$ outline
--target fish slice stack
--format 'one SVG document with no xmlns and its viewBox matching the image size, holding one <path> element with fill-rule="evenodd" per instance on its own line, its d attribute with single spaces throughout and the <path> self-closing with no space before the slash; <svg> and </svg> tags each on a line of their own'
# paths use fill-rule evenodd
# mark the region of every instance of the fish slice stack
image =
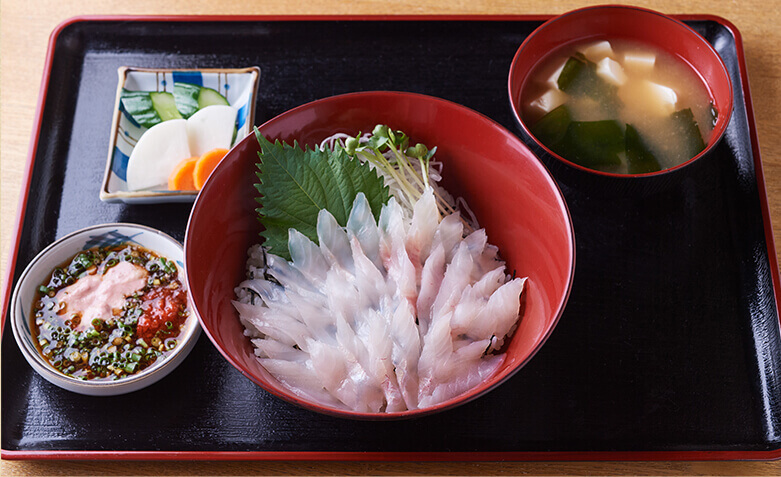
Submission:
<svg viewBox="0 0 781 477">
<path fill-rule="evenodd" d="M 234 303 L 261 364 L 293 393 L 332 408 L 368 413 L 397 412 L 434 406 L 457 396 L 480 384 L 500 367 L 505 357 L 498 351 L 518 324 L 520 299 L 526 279 L 507 277 L 504 264 L 497 256 L 497 248 L 488 243 L 483 228 L 464 237 L 464 226 L 458 213 L 440 218 L 433 192 L 429 187 L 418 201 L 410 218 L 393 198 L 383 207 L 377 222 L 363 193 L 356 196 L 346 227 L 341 227 L 327 210 L 321 210 L 317 220 L 317 244 L 291 228 L 288 242 L 292 263 L 264 251 L 258 246 L 250 248 L 249 279 L 239 285 Z"/>
</svg>

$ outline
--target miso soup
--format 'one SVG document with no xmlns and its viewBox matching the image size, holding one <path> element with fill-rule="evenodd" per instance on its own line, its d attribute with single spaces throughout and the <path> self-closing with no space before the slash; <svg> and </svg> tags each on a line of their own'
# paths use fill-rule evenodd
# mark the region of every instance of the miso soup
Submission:
<svg viewBox="0 0 781 477">
<path fill-rule="evenodd" d="M 704 83 L 691 67 L 667 52 L 644 44 L 626 40 L 592 41 L 568 46 L 546 58 L 535 70 L 532 81 L 524 88 L 522 100 L 522 116 L 536 138 L 550 149 L 570 161 L 588 168 L 613 173 L 635 174 L 655 172 L 673 167 L 687 161 L 705 149 L 718 116 Z"/>
</svg>

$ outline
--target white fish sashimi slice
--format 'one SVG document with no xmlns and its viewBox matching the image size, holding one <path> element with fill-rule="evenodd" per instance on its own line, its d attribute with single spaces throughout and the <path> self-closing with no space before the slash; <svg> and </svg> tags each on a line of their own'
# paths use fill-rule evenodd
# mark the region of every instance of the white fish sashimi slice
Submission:
<svg viewBox="0 0 781 477">
<path fill-rule="evenodd" d="M 347 320 L 352 326 L 354 318 L 358 311 L 365 308 L 368 303 L 364 297 L 358 294 L 354 282 L 354 277 L 348 274 L 341 269 L 337 268 L 332 268 L 328 274 L 325 285 L 325 294 L 327 298 L 327 308 L 337 319 L 340 317 Z"/>
<path fill-rule="evenodd" d="M 432 244 L 432 248 L 441 243 L 445 252 L 445 259 L 447 263 L 451 262 L 459 244 L 463 237 L 463 224 L 459 215 L 456 213 L 444 217 L 440 222 L 435 233 Z"/>
<path fill-rule="evenodd" d="M 432 324 L 443 317 L 448 316 L 453 310 L 459 301 L 464 290 L 469 283 L 474 263 L 472 257 L 466 244 L 462 242 L 452 260 L 447 266 L 445 272 L 439 291 L 432 307 Z"/>
<path fill-rule="evenodd" d="M 289 231 L 289 250 L 293 262 L 293 266 L 299 270 L 303 276 L 310 277 L 310 281 L 316 285 L 320 282 L 324 281 L 329 267 L 328 263 L 323 256 L 319 247 L 307 237 L 292 227 Z"/>
<path fill-rule="evenodd" d="M 292 338 L 290 334 L 268 324 L 264 319 L 264 313 L 267 308 L 262 306 L 250 305 L 244 303 L 233 301 L 232 303 L 239 313 L 242 321 L 248 330 L 254 330 L 253 336 L 266 336 L 292 347 L 298 344 L 295 339 Z"/>
<path fill-rule="evenodd" d="M 361 394 L 360 399 L 365 402 L 372 412 L 378 412 L 386 407 L 385 396 L 381 384 L 386 376 L 376 373 L 373 361 L 365 343 L 358 337 L 352 327 L 343 319 L 337 319 L 337 335 L 339 343 L 348 356 L 351 370 L 350 377 L 355 383 Z"/>
<path fill-rule="evenodd" d="M 262 366 L 287 388 L 297 395 L 307 400 L 314 401 L 326 406 L 338 409 L 349 409 L 342 402 L 336 399 L 324 389 L 322 384 L 314 371 L 311 367 L 311 362 L 304 363 L 273 359 L 258 359 Z"/>
<path fill-rule="evenodd" d="M 421 336 L 425 335 L 428 331 L 431 319 L 433 305 L 441 286 L 445 271 L 445 253 L 443 245 L 440 242 L 431 252 L 423 267 L 420 283 L 420 290 L 418 295 L 416 307 L 418 320 L 418 324 Z"/>
<path fill-rule="evenodd" d="M 134 191 L 159 186 L 167 190 L 168 176 L 177 164 L 192 155 L 188 142 L 187 127 L 187 121 L 183 119 L 174 119 L 159 123 L 145 132 L 138 141 L 132 152 L 128 161 L 126 178 L 128 190 Z"/>
<path fill-rule="evenodd" d="M 193 156 L 200 156 L 209 151 L 217 148 L 230 149 L 238 110 L 228 105 L 210 105 L 199 110 L 186 120 L 186 126 L 189 148 Z"/>
<path fill-rule="evenodd" d="M 505 267 L 502 265 L 486 273 L 475 283 L 471 287 L 475 296 L 483 297 L 490 297 L 496 290 L 507 282 L 507 278 L 505 274 Z M 493 265 L 497 265 L 495 261 Z"/>
<path fill-rule="evenodd" d="M 418 370 L 418 363 L 420 358 L 421 348 L 419 333 L 415 323 L 415 317 L 411 306 L 407 300 L 401 300 L 398 306 L 390 318 L 389 329 L 393 343 L 391 358 L 395 371 L 396 378 L 407 408 L 414 409 L 418 407 L 418 385 L 419 381 Z"/>
<path fill-rule="evenodd" d="M 422 270 L 422 266 L 429 254 L 433 238 L 438 226 L 440 217 L 439 211 L 437 207 L 432 188 L 428 186 L 414 207 L 412 221 L 405 240 L 406 244 L 407 252 L 418 273 Z"/>
<path fill-rule="evenodd" d="M 302 293 L 305 291 L 314 292 L 318 292 L 318 287 L 313 284 L 309 279 L 296 268 L 280 257 L 270 253 L 266 255 L 267 265 L 267 272 L 277 280 L 282 286 L 286 288 L 287 292 Z"/>
<path fill-rule="evenodd" d="M 389 292 L 385 279 L 380 271 L 370 259 L 364 254 L 360 244 L 355 236 L 351 238 L 351 249 L 354 257 L 355 275 L 355 286 L 362 302 L 371 309 L 379 309 L 381 297 Z"/>
<path fill-rule="evenodd" d="M 317 234 L 322 254 L 326 261 L 332 266 L 336 265 L 344 269 L 349 272 L 353 272 L 353 260 L 347 233 L 338 223 L 334 217 L 325 209 L 321 209 L 318 215 L 317 222 Z"/>
<path fill-rule="evenodd" d="M 463 394 L 478 385 L 497 371 L 504 361 L 506 355 L 490 355 L 476 362 L 469 366 L 463 366 L 465 373 L 452 381 L 446 383 L 438 384 L 434 389 L 430 395 L 421 397 L 420 402 L 421 408 L 434 406 Z"/>
<path fill-rule="evenodd" d="M 405 239 L 409 230 L 403 211 L 400 206 L 391 200 L 381 214 L 380 221 L 385 224 L 380 227 L 380 248 L 384 267 L 387 272 L 386 277 L 392 290 L 395 290 L 395 294 L 408 301 L 412 308 L 412 313 L 416 314 L 414 309 L 417 301 L 417 269 L 407 252 Z"/>
<path fill-rule="evenodd" d="M 250 341 L 256 346 L 255 353 L 257 357 L 276 359 L 287 361 L 305 363 L 309 358 L 309 354 L 301 350 L 269 338 L 263 339 L 254 339 Z"/>
<path fill-rule="evenodd" d="M 397 380 L 392 360 L 393 341 L 388 339 L 388 324 L 386 319 L 374 309 L 368 309 L 360 319 L 367 324 L 358 331 L 358 335 L 364 344 L 368 354 L 366 363 L 364 367 L 380 382 L 380 386 L 385 396 L 386 407 L 384 412 L 399 412 L 408 409 Z"/>
<path fill-rule="evenodd" d="M 480 311 L 473 323 L 469 333 L 475 336 L 486 337 L 492 335 L 497 337 L 498 341 L 494 343 L 493 347 L 500 347 L 503 343 L 502 339 L 512 331 L 517 322 L 520 306 L 520 297 L 527 278 L 516 278 L 504 284 L 492 294 L 487 303 Z"/>
<path fill-rule="evenodd" d="M 312 338 L 332 345 L 336 345 L 336 327 L 334 316 L 330 313 L 323 312 L 327 309 L 327 303 L 324 295 L 317 295 L 317 300 L 313 294 L 307 295 L 290 294 L 289 297 L 291 303 L 297 310 L 307 328 Z"/>
<path fill-rule="evenodd" d="M 285 314 L 272 312 L 265 308 L 266 312 L 262 316 L 250 319 L 255 326 L 266 335 L 292 346 L 300 346 L 298 347 L 307 352 L 306 345 L 311 338 L 311 333 L 305 325 L 296 319 Z"/>
<path fill-rule="evenodd" d="M 455 335 L 465 334 L 473 339 L 489 339 L 494 333 L 494 327 L 483 323 L 474 324 L 478 320 L 482 319 L 481 314 L 493 293 L 505 283 L 504 267 L 499 267 L 483 276 L 476 284 L 467 286 L 454 310 L 451 325 Z"/>
<path fill-rule="evenodd" d="M 406 236 L 408 227 L 405 218 L 403 210 L 394 197 L 391 197 L 387 204 L 382 208 L 379 219 L 378 224 L 381 234 L 390 235 L 397 234 L 395 235 Z"/>
<path fill-rule="evenodd" d="M 308 344 L 313 369 L 325 389 L 334 397 L 342 402 L 350 408 L 359 412 L 372 412 L 370 407 L 371 403 L 364 399 L 366 390 L 360 390 L 356 381 L 362 382 L 366 380 L 365 372 L 354 362 L 348 362 L 348 356 L 344 350 L 312 340 Z"/>
<path fill-rule="evenodd" d="M 490 345 L 490 340 L 470 341 L 465 343 L 451 342 L 452 346 L 445 346 L 446 340 L 444 333 L 439 334 L 443 344 L 438 349 L 438 354 L 425 378 L 426 386 L 421 388 L 421 396 L 431 394 L 436 387 L 442 384 L 461 380 L 480 360 Z"/>
<path fill-rule="evenodd" d="M 379 231 L 368 201 L 363 193 L 359 193 L 356 197 L 351 210 L 346 227 L 349 233 L 357 239 L 364 253 L 380 271 L 384 271 L 379 253 Z"/>
<path fill-rule="evenodd" d="M 284 303 L 288 302 L 285 293 L 285 289 L 281 286 L 263 279 L 256 278 L 251 280 L 246 280 L 239 285 L 240 288 L 244 288 L 252 291 L 262 300 L 264 304 L 269 303 Z"/>
<path fill-rule="evenodd" d="M 424 336 L 422 348 L 418 364 L 419 382 L 419 390 L 420 396 L 429 395 L 438 384 L 437 377 L 441 372 L 440 368 L 447 363 L 453 351 L 453 343 L 451 335 L 450 318 L 450 314 L 441 317 L 436 321 L 432 322 L 428 333 Z"/>
</svg>

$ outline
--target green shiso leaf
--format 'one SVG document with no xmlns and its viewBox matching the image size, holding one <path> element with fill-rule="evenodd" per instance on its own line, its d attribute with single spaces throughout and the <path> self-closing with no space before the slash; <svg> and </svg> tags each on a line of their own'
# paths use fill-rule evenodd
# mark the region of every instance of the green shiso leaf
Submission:
<svg viewBox="0 0 781 477">
<path fill-rule="evenodd" d="M 272 143 L 255 128 L 255 134 L 261 148 L 257 175 L 260 183 L 254 185 L 261 195 L 257 200 L 261 206 L 257 211 L 264 228 L 260 235 L 265 239 L 264 246 L 272 253 L 289 260 L 288 239 L 288 229 L 294 228 L 317 243 L 316 227 L 318 214 L 321 209 L 327 209 L 341 226 L 345 226 L 354 200 L 359 192 L 364 193 L 377 220 L 382 206 L 389 200 L 389 189 L 384 182 L 368 164 L 352 158 L 341 148 L 320 150 L 307 147 L 303 150 L 296 141 L 292 146 L 278 141 Z"/>
</svg>

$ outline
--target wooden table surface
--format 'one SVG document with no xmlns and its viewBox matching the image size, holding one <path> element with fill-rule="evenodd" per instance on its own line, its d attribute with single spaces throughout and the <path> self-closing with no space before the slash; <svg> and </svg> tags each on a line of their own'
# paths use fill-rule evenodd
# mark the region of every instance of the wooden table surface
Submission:
<svg viewBox="0 0 781 477">
<path fill-rule="evenodd" d="M 556 14 L 597 2 L 524 0 L 354 0 L 294 0 L 290 2 L 265 0 L 144 0 L 140 1 L 0 0 L 0 276 L 5 277 L 18 202 L 49 34 L 62 21 L 73 16 L 89 14 L 379 14 Z M 428 474 L 451 475 L 519 474 L 620 475 L 781 475 L 781 462 L 712 462 L 516 463 L 438 463 L 220 462 L 39 462 L 3 460 L 0 464 L 0 475 L 147 475 L 344 474 L 411 475 Z M 743 37 L 771 215 L 776 243 L 781 243 L 781 153 L 781 116 L 777 113 L 781 102 L 781 30 L 778 25 L 781 2 L 753 0 L 715 2 L 711 0 L 659 0 L 633 3 L 668 13 L 712 14 L 726 18 L 737 26 Z"/>
</svg>

